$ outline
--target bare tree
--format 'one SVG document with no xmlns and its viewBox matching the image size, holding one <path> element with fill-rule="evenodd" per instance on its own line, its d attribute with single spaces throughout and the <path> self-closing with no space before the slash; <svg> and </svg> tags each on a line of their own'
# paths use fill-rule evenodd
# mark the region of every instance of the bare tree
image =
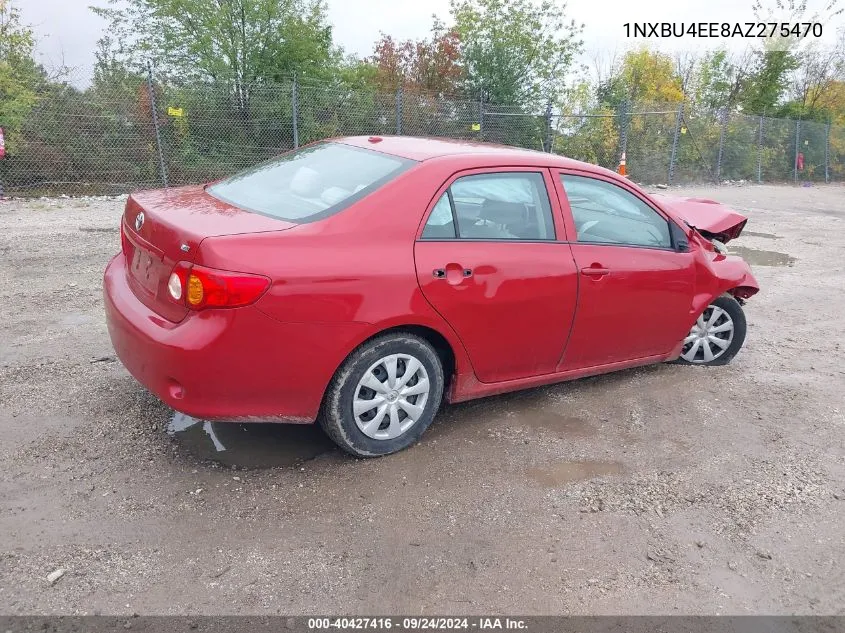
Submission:
<svg viewBox="0 0 845 633">
<path fill-rule="evenodd" d="M 617 49 L 615 48 L 611 50 L 601 49 L 594 50 L 591 54 L 589 67 L 596 85 L 599 85 L 606 82 L 617 75 L 619 71 L 620 61 L 620 56 Z"/>
<path fill-rule="evenodd" d="M 791 96 L 794 101 L 800 104 L 802 113 L 812 113 L 816 108 L 818 103 L 830 89 L 834 82 L 845 80 L 845 27 L 839 31 L 836 43 L 830 47 L 826 47 L 816 44 L 807 45 L 798 55 L 799 64 L 792 77 Z"/>
<path fill-rule="evenodd" d="M 685 96 L 689 95 L 692 83 L 695 77 L 699 63 L 701 59 L 701 54 L 697 51 L 678 51 L 672 56 L 675 64 L 676 73 L 681 83 L 681 88 Z"/>
</svg>

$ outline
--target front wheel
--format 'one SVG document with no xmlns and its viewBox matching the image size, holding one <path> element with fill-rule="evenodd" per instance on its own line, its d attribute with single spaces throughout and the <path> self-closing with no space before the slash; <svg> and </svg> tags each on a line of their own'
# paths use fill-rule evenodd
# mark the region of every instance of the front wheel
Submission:
<svg viewBox="0 0 845 633">
<path fill-rule="evenodd" d="M 321 425 L 330 438 L 347 452 L 360 457 L 373 457 L 397 452 L 415 443 L 431 423 L 440 406 L 444 385 L 443 366 L 435 350 L 426 340 L 410 334 L 398 333 L 385 335 L 367 342 L 352 353 L 338 370 L 328 387 L 319 419 Z"/>
<path fill-rule="evenodd" d="M 746 321 L 743 309 L 737 300 L 729 295 L 722 295 L 708 305 L 693 325 L 684 342 L 678 362 L 683 364 L 704 365 L 724 365 L 730 362 L 743 345 L 746 334 Z"/>
</svg>

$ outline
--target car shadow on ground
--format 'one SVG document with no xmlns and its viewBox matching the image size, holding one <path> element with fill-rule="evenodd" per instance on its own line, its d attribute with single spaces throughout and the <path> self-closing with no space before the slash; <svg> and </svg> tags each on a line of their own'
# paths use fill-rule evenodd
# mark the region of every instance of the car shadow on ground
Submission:
<svg viewBox="0 0 845 633">
<path fill-rule="evenodd" d="M 293 467 L 328 453 L 341 453 L 317 424 L 297 425 L 266 423 L 233 423 L 204 421 L 173 411 L 166 430 L 181 449 L 195 459 L 240 469 L 265 469 Z M 510 417 L 516 416 L 520 424 L 542 428 L 560 435 L 582 436 L 589 433 L 588 426 L 582 419 L 567 414 L 565 407 L 553 407 L 555 399 L 564 394 L 576 399 L 585 390 L 613 391 L 639 374 L 644 375 L 671 368 L 659 365 L 632 369 L 455 404 L 444 404 L 432 427 L 422 438 L 422 443 L 478 432 L 479 425 L 488 426 L 505 410 Z"/>
</svg>

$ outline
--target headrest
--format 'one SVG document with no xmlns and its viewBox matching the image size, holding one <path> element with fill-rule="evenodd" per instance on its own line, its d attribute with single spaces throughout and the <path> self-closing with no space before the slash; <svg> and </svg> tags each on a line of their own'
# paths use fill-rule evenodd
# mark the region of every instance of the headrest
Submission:
<svg viewBox="0 0 845 633">
<path fill-rule="evenodd" d="M 322 190 L 322 186 L 320 174 L 315 170 L 308 167 L 300 167 L 295 173 L 290 183 L 289 188 L 291 192 L 296 195 L 308 198 L 318 197 Z"/>
<path fill-rule="evenodd" d="M 485 199 L 480 212 L 480 217 L 495 223 L 505 225 L 510 225 L 524 222 L 526 217 L 526 209 L 524 205 L 520 203 L 508 202 Z"/>
</svg>

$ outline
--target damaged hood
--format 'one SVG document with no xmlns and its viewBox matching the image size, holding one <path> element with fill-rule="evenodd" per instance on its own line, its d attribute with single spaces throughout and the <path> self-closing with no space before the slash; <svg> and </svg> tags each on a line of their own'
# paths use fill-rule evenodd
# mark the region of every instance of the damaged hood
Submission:
<svg viewBox="0 0 845 633">
<path fill-rule="evenodd" d="M 699 198 L 684 198 L 652 193 L 653 198 L 667 211 L 678 219 L 686 222 L 708 238 L 714 238 L 724 243 L 739 237 L 747 221 L 746 217 L 730 208 L 714 200 Z"/>
</svg>

